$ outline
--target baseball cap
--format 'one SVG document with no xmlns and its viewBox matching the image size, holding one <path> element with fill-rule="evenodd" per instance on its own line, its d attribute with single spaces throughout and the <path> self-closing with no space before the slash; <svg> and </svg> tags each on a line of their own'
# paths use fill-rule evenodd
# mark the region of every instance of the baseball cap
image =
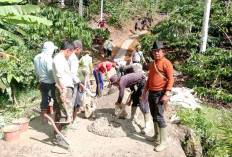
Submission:
<svg viewBox="0 0 232 157">
<path fill-rule="evenodd" d="M 82 48 L 82 41 L 78 40 L 74 40 L 76 41 L 73 41 L 73 44 L 75 48 Z"/>
<path fill-rule="evenodd" d="M 110 81 L 112 84 L 116 83 L 119 79 L 120 78 L 116 75 L 114 75 L 110 77 Z"/>
<path fill-rule="evenodd" d="M 86 54 L 90 52 L 86 50 L 85 52 L 84 50 L 84 54 Z"/>
<path fill-rule="evenodd" d="M 138 45 L 137 48 L 141 48 L 141 45 Z"/>
</svg>

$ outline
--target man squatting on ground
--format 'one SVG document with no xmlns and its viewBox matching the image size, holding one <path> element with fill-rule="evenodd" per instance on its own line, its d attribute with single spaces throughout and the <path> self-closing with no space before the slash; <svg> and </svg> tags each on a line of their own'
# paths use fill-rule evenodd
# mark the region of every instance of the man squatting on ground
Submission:
<svg viewBox="0 0 232 157">
<path fill-rule="evenodd" d="M 162 151 L 167 148 L 168 142 L 168 137 L 167 126 L 164 119 L 164 113 L 165 105 L 168 101 L 170 92 L 172 89 L 174 81 L 173 76 L 173 66 L 171 62 L 164 57 L 165 50 L 163 50 L 164 46 L 163 47 L 163 42 L 155 42 L 153 46 L 152 53 L 154 57 L 154 61 L 150 64 L 149 68 L 150 72 L 148 78 L 142 98 L 144 101 L 146 94 L 147 90 L 149 90 L 149 94 L 148 101 L 149 101 L 151 114 L 153 118 L 154 125 L 154 129 L 155 133 L 153 137 L 149 138 L 145 138 L 149 141 L 157 142 L 160 141 L 160 144 L 153 150 L 158 151 Z"/>
<path fill-rule="evenodd" d="M 104 85 L 103 82 L 103 78 L 102 73 L 105 73 L 106 77 L 110 84 L 110 81 L 108 77 L 108 71 L 109 71 L 113 68 L 111 67 L 115 67 L 116 66 L 116 62 L 105 61 L 100 63 L 99 63 L 96 67 L 93 72 L 96 82 L 96 96 L 101 96 L 102 94 L 103 89 Z"/>
<path fill-rule="evenodd" d="M 151 125 L 149 119 L 149 105 L 147 101 L 146 101 L 142 103 L 141 100 L 142 93 L 145 87 L 146 80 L 142 73 L 130 73 L 120 78 L 116 75 L 113 75 L 110 79 L 111 83 L 117 86 L 119 86 L 119 94 L 118 101 L 114 104 L 118 106 L 121 104 L 124 94 L 125 87 L 126 88 L 130 88 L 130 89 L 132 93 L 131 98 L 128 103 L 127 105 L 131 105 L 132 100 L 133 102 L 132 104 L 131 119 L 137 123 L 138 113 L 138 106 L 140 106 L 140 108 L 143 114 L 144 114 L 145 124 L 145 129 L 141 132 L 146 133 L 148 133 L 151 127 Z M 143 106 L 140 105 L 143 104 Z"/>
<path fill-rule="evenodd" d="M 64 42 L 61 47 L 61 49 L 59 53 L 54 57 L 53 64 L 53 72 L 56 84 L 56 97 L 58 104 L 58 106 L 57 111 L 55 116 L 55 120 L 57 127 L 61 132 L 62 134 L 66 134 L 67 130 L 68 132 L 68 127 L 69 123 L 67 122 L 67 118 L 68 116 L 72 117 L 70 118 L 72 121 L 73 107 L 72 98 L 73 80 L 69 65 L 67 59 L 71 55 L 73 50 L 74 50 L 74 46 L 72 42 Z M 57 135 L 56 134 L 57 142 L 62 145 L 65 142 Z"/>
<path fill-rule="evenodd" d="M 74 123 L 75 120 L 77 115 L 77 112 L 80 106 L 81 102 L 80 91 L 85 91 L 85 87 L 81 82 L 78 76 L 78 72 L 79 64 L 78 56 L 80 53 L 82 49 L 82 42 L 79 40 L 75 40 L 74 42 L 73 40 L 74 49 L 73 53 L 71 55 L 68 59 L 68 61 L 70 68 L 72 79 L 73 79 L 74 87 L 72 95 L 72 100 L 74 107 L 73 115 L 73 119 L 72 123 Z"/>
<path fill-rule="evenodd" d="M 40 104 L 41 112 L 43 119 L 43 123 L 47 122 L 47 121 L 44 116 L 47 112 L 47 108 L 51 100 L 51 97 L 54 101 L 53 107 L 54 111 L 55 111 L 57 107 L 57 102 L 55 96 L 55 81 L 54 79 L 52 66 L 53 60 L 52 55 L 55 49 L 57 49 L 57 47 L 51 42 L 46 42 L 43 44 L 43 48 L 41 53 L 35 56 L 34 60 L 34 64 L 36 75 L 37 80 L 38 84 L 38 88 L 41 92 L 42 98 L 42 100 Z"/>
</svg>

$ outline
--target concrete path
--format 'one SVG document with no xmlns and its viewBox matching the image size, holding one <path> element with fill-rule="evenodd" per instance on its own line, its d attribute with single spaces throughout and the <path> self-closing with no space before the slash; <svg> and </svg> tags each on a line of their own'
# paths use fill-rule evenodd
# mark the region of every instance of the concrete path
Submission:
<svg viewBox="0 0 232 157">
<path fill-rule="evenodd" d="M 135 39 L 139 37 L 139 35 L 147 33 L 148 31 L 145 30 L 141 32 L 137 35 L 132 36 L 123 43 L 120 49 L 114 59 L 119 59 L 117 60 L 123 61 L 125 57 L 126 53 L 128 49 Z"/>
</svg>

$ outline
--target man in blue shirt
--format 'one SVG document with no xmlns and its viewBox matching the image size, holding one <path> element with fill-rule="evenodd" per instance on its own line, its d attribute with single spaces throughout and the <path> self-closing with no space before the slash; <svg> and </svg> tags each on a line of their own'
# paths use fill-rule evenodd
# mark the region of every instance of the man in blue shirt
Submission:
<svg viewBox="0 0 232 157">
<path fill-rule="evenodd" d="M 44 116 L 45 113 L 47 113 L 47 108 L 51 100 L 51 97 L 54 101 L 53 107 L 55 111 L 57 106 L 57 102 L 55 96 L 55 81 L 54 79 L 52 66 L 53 60 L 52 55 L 55 49 L 57 49 L 57 47 L 51 42 L 45 42 L 41 53 L 35 56 L 34 60 L 34 64 L 36 75 L 37 80 L 38 84 L 38 88 L 41 92 L 42 96 L 42 100 L 40 104 L 41 112 L 43 119 L 42 123 L 46 123 L 47 121 Z"/>
</svg>

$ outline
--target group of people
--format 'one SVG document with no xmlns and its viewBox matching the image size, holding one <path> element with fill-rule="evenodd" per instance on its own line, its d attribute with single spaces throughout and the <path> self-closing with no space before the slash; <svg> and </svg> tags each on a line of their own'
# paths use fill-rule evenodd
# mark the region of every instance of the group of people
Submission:
<svg viewBox="0 0 232 157">
<path fill-rule="evenodd" d="M 94 94 L 89 90 L 90 86 L 89 81 L 89 76 L 92 71 L 92 57 L 89 56 L 89 51 L 84 51 L 84 55 L 79 62 L 78 56 L 82 50 L 82 42 L 79 40 L 72 41 L 74 42 L 67 41 L 63 43 L 61 47 L 59 52 L 52 57 L 54 50 L 59 49 L 51 42 L 45 42 L 41 53 L 35 56 L 34 61 L 34 65 L 37 79 L 38 83 L 38 88 L 41 92 L 42 100 L 40 104 L 41 112 L 43 119 L 43 123 L 47 123 L 47 109 L 49 104 L 52 99 L 54 101 L 53 106 L 54 114 L 50 116 L 52 116 L 55 122 L 57 127 L 64 136 L 67 130 L 75 123 L 76 116 L 81 103 L 81 92 L 86 92 L 92 96 Z M 82 72 L 84 76 L 84 80 L 82 82 L 78 76 L 78 72 L 79 64 L 82 64 Z M 63 145 L 66 144 L 61 137 L 57 133 L 56 137 L 58 144 Z"/>
<path fill-rule="evenodd" d="M 40 89 L 42 96 L 42 100 L 40 105 L 43 121 L 46 121 L 45 114 L 47 114 L 47 107 L 52 98 L 54 101 L 53 107 L 55 116 L 55 121 L 58 128 L 64 136 L 66 132 L 75 122 L 77 112 L 81 103 L 80 96 L 80 92 L 86 92 L 97 98 L 101 96 L 104 88 L 103 75 L 104 73 L 109 83 L 118 87 L 119 91 L 119 95 L 116 103 L 114 104 L 117 106 L 121 105 L 125 88 L 129 88 L 131 92 L 130 98 L 126 105 L 132 105 L 131 119 L 137 123 L 139 107 L 143 114 L 145 122 L 145 127 L 141 132 L 145 134 L 151 130 L 151 122 L 149 119 L 149 111 L 153 118 L 154 129 L 155 133 L 153 137 L 146 138 L 147 140 L 160 143 L 155 149 L 157 151 L 161 151 L 167 148 L 167 126 L 164 119 L 164 111 L 165 105 L 168 101 L 171 90 L 174 82 L 173 75 L 173 67 L 170 61 L 164 57 L 165 52 L 163 42 L 155 42 L 153 46 L 152 53 L 154 57 L 154 61 L 150 63 L 148 78 L 144 74 L 142 64 L 148 65 L 141 50 L 141 45 L 137 46 L 136 50 L 132 54 L 130 61 L 120 61 L 116 59 L 112 61 L 104 61 L 100 63 L 93 69 L 92 66 L 92 59 L 89 55 L 89 51 L 84 51 L 84 55 L 79 61 L 78 56 L 82 49 L 82 42 L 78 40 L 72 42 L 68 41 L 63 43 L 58 53 L 52 59 L 53 51 L 58 48 L 51 42 L 45 42 L 43 46 L 42 53 L 38 54 L 34 59 L 35 68 L 38 84 L 38 89 Z M 93 94 L 90 90 L 89 78 L 90 74 L 94 75 L 96 82 L 96 94 Z M 83 65 L 82 72 L 85 78 L 82 83 L 78 75 L 79 64 Z M 117 74 L 110 77 L 108 73 L 112 68 L 115 68 Z M 65 142 L 56 134 L 57 141 L 62 145 Z"/>
<path fill-rule="evenodd" d="M 150 28 L 152 25 L 153 21 L 152 17 L 148 17 L 146 18 L 144 17 L 141 21 L 141 30 L 144 30 L 146 25 L 147 28 Z M 136 35 L 138 32 L 139 24 L 139 20 L 141 19 L 137 19 L 134 26 L 135 31 Z"/>
<path fill-rule="evenodd" d="M 121 104 L 124 93 L 125 88 L 130 88 L 131 92 L 132 92 L 131 97 L 127 105 L 130 105 L 132 102 L 131 118 L 136 122 L 138 119 L 138 106 L 140 106 L 140 109 L 144 116 L 145 124 L 145 128 L 141 132 L 145 133 L 149 132 L 151 126 L 149 118 L 149 112 L 150 110 L 153 119 L 154 129 L 155 135 L 152 137 L 145 138 L 149 141 L 159 143 L 159 145 L 155 147 L 154 151 L 162 151 L 167 148 L 168 142 L 167 138 L 168 138 L 167 126 L 165 122 L 164 115 L 165 105 L 167 105 L 174 81 L 173 74 L 173 66 L 169 60 L 164 57 L 165 52 L 163 42 L 155 42 L 153 46 L 152 53 L 154 60 L 150 63 L 149 68 L 149 73 L 147 78 L 142 74 L 142 70 L 138 68 L 129 67 L 131 68 L 130 72 L 123 75 L 113 75 L 110 79 L 111 83 L 119 87 L 119 94 L 118 99 L 115 105 L 119 106 Z M 136 56 L 141 58 L 133 59 L 133 54 L 137 54 L 136 52 L 132 54 L 132 66 L 134 63 L 134 67 L 136 67 L 135 64 L 140 64 L 140 59 L 144 57 L 140 55 Z M 141 46 L 138 46 L 136 51 L 140 51 Z M 128 65 L 122 69 L 127 69 Z"/>
</svg>

